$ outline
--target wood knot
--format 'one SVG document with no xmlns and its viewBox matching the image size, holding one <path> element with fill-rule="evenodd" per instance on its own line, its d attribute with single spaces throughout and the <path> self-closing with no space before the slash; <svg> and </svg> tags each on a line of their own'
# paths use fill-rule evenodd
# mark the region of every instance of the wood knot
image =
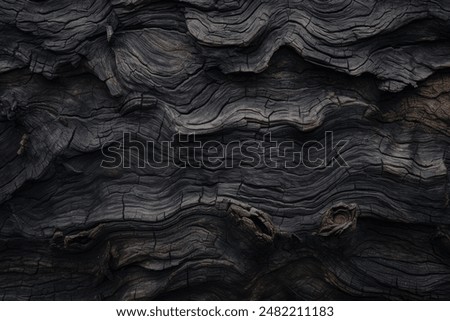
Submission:
<svg viewBox="0 0 450 321">
<path fill-rule="evenodd" d="M 91 229 L 80 231 L 70 234 L 65 234 L 59 230 L 55 231 L 52 238 L 50 242 L 51 247 L 55 249 L 71 252 L 80 252 L 85 251 L 93 247 L 99 240 L 99 236 L 102 232 L 103 225 L 99 225 Z"/>
<path fill-rule="evenodd" d="M 234 223 L 238 226 L 240 230 L 253 237 L 258 244 L 263 245 L 267 245 L 272 244 L 274 237 L 276 233 L 275 228 L 268 214 L 264 212 L 247 205 L 239 204 L 231 204 L 229 207 L 227 212 L 229 213 Z"/>
<path fill-rule="evenodd" d="M 347 230 L 353 230 L 356 228 L 357 214 L 357 210 L 358 208 L 356 204 L 352 203 L 350 204 L 340 203 L 327 210 L 323 219 L 319 230 L 316 234 L 322 236 L 340 235 Z"/>
</svg>

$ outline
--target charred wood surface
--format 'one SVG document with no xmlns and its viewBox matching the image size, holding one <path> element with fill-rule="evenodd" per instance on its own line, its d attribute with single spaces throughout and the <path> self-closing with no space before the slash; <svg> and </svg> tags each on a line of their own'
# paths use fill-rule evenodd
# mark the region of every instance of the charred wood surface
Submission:
<svg viewBox="0 0 450 321">
<path fill-rule="evenodd" d="M 335 0 L 201 0 L 157 1 L 131 0 L 0 0 L 0 298 L 5 300 L 196 299 L 239 300 L 450 299 L 450 213 L 449 209 L 450 119 L 450 1 L 396 0 L 375 1 Z M 347 141 L 340 154 L 349 166 L 240 166 L 243 155 L 226 154 L 235 166 L 214 168 L 169 166 L 165 168 L 132 166 L 102 167 L 102 147 L 122 139 L 126 131 L 137 141 L 165 142 L 178 133 L 222 144 L 264 139 L 269 132 L 275 142 L 292 141 L 296 151 L 309 140 L 325 144 L 325 132 L 332 132 L 334 142 Z"/>
</svg>

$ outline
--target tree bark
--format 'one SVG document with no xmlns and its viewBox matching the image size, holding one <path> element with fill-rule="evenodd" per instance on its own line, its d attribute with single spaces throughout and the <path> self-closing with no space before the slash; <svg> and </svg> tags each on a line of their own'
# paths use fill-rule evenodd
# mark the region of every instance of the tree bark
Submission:
<svg viewBox="0 0 450 321">
<path fill-rule="evenodd" d="M 448 0 L 425 1 L 279 0 L 181 0 L 159 1 L 129 0 L 0 0 L 0 147 L 0 298 L 7 300 L 182 300 L 317 300 L 376 299 L 403 300 L 450 299 L 450 215 L 449 206 L 450 126 L 450 4 Z M 132 133 L 133 144 L 170 142 L 178 134 L 219 145 L 248 141 L 263 142 L 264 156 L 256 166 L 247 166 L 249 158 L 226 149 L 226 158 L 232 166 L 193 166 L 195 155 L 184 155 L 187 166 L 171 163 L 168 167 L 141 166 L 136 162 L 115 167 L 102 166 L 105 148 L 122 141 L 125 133 Z M 300 156 L 306 142 L 329 146 L 328 133 L 333 134 L 333 151 L 321 166 L 287 166 L 281 153 L 275 157 L 279 166 L 269 165 L 267 137 L 276 143 L 293 142 L 292 152 Z M 318 160 L 320 150 L 309 159 Z"/>
</svg>

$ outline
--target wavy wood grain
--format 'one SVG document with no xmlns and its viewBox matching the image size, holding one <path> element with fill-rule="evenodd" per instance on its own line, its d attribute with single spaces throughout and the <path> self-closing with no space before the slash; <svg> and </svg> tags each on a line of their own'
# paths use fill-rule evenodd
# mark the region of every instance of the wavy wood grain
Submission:
<svg viewBox="0 0 450 321">
<path fill-rule="evenodd" d="M 449 1 L 255 0 L 183 0 L 177 1 L 105 0 L 59 1 L 1 0 L 0 5 L 0 147 L 0 299 L 121 299 L 315 300 L 350 299 L 450 299 L 450 213 L 449 209 L 450 123 L 450 5 Z M 213 140 L 221 143 L 259 139 L 269 132 L 275 141 L 293 141 L 297 150 L 306 140 L 324 142 L 324 132 L 332 131 L 335 139 L 348 141 L 341 153 L 349 166 L 278 168 L 265 167 L 199 168 L 101 168 L 103 145 L 121 139 L 124 132 L 133 132 L 140 141 L 167 141 L 176 133 L 194 134 L 202 141 Z"/>
</svg>

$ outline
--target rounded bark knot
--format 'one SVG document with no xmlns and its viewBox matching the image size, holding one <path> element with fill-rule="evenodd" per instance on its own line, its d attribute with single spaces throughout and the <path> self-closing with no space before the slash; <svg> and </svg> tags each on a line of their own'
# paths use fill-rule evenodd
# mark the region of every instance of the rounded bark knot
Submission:
<svg viewBox="0 0 450 321">
<path fill-rule="evenodd" d="M 355 203 L 347 204 L 342 202 L 334 206 L 333 206 L 326 211 L 321 223 L 321 226 L 319 230 L 316 234 L 322 236 L 330 236 L 334 235 L 339 236 L 345 231 L 351 231 L 356 228 L 356 224 L 358 213 L 358 208 Z"/>
<path fill-rule="evenodd" d="M 255 245 L 264 246 L 272 245 L 276 230 L 268 214 L 260 210 L 254 208 L 248 205 L 239 204 L 231 204 L 228 208 L 228 213 L 231 217 L 234 223 L 239 229 L 241 231 L 249 236 L 255 243 Z"/>
</svg>

